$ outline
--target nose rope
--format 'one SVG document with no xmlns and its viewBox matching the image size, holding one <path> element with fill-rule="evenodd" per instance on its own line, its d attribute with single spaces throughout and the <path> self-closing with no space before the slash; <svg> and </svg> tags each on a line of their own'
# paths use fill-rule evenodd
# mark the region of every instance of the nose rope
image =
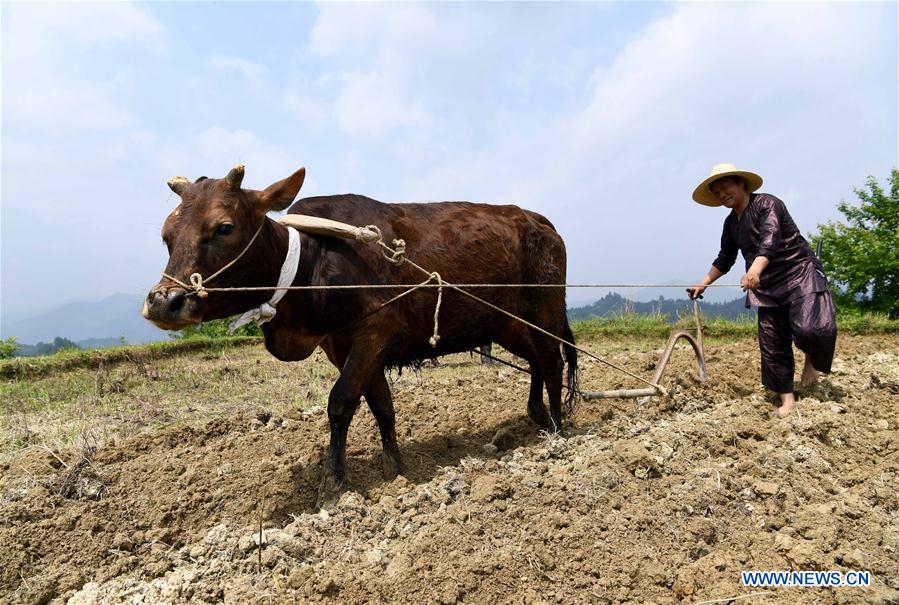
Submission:
<svg viewBox="0 0 899 605">
<path fill-rule="evenodd" d="M 235 264 L 248 250 L 260 233 L 266 222 L 264 217 L 259 227 L 249 242 L 241 252 L 230 262 L 208 277 L 204 279 L 199 272 L 192 273 L 189 277 L 189 285 L 168 274 L 163 271 L 162 276 L 174 282 L 178 285 L 189 291 L 188 295 L 196 294 L 199 298 L 204 299 L 208 296 L 208 292 L 204 286 L 204 282 L 208 282 L 217 277 L 226 270 Z"/>
</svg>

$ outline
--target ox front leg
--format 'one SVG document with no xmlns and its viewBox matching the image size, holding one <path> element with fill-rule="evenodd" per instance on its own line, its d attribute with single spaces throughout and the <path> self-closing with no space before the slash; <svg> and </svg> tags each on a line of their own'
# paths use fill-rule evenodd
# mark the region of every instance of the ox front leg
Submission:
<svg viewBox="0 0 899 605">
<path fill-rule="evenodd" d="M 354 345 L 329 396 L 328 413 L 330 432 L 330 441 L 328 453 L 323 466 L 323 471 L 316 505 L 320 508 L 326 507 L 336 502 L 344 488 L 346 477 L 346 444 L 348 431 L 354 414 L 359 404 L 363 391 L 376 372 L 382 370 L 372 348 Z"/>
<path fill-rule="evenodd" d="M 402 473 L 402 465 L 395 430 L 395 413 L 390 388 L 383 372 L 379 372 L 374 378 L 364 394 L 367 402 L 378 424 L 383 448 L 382 458 L 384 479 L 390 481 Z"/>
</svg>

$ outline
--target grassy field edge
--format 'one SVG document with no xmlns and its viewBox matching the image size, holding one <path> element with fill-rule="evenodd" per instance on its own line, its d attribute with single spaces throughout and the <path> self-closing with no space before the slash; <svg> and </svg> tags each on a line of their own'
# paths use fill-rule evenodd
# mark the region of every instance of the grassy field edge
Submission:
<svg viewBox="0 0 899 605">
<path fill-rule="evenodd" d="M 264 341 L 261 337 L 227 337 L 213 339 L 201 338 L 167 341 L 138 345 L 131 345 L 106 349 L 79 350 L 75 349 L 63 350 L 53 355 L 33 357 L 21 357 L 0 361 L 0 378 L 7 379 L 38 377 L 54 373 L 83 368 L 96 368 L 115 365 L 122 362 L 136 362 L 167 358 L 203 351 L 218 351 L 236 347 L 260 344 Z"/>
<path fill-rule="evenodd" d="M 22 357 L 0 361 L 0 379 L 14 379 L 44 376 L 53 373 L 82 368 L 97 368 L 122 363 L 163 358 L 210 350 L 216 351 L 234 347 L 262 344 L 262 337 L 194 338 L 106 349 L 78 350 L 65 350 L 49 356 Z M 633 313 L 573 322 L 571 328 L 576 340 L 588 340 L 600 337 L 636 337 L 665 339 L 675 329 L 693 330 L 695 326 L 692 317 L 685 317 L 672 324 L 662 315 L 640 315 Z M 881 334 L 899 334 L 899 320 L 892 320 L 884 315 L 872 314 L 846 314 L 837 317 L 838 330 L 842 334 L 858 335 Z M 703 321 L 703 333 L 705 337 L 727 339 L 756 337 L 757 329 L 755 319 L 748 317 L 741 320 L 714 319 Z"/>
</svg>

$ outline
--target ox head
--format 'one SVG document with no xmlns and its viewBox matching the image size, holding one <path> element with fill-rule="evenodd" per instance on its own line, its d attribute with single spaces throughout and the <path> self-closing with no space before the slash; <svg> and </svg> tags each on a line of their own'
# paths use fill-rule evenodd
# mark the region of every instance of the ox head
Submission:
<svg viewBox="0 0 899 605">
<path fill-rule="evenodd" d="M 245 166 L 237 165 L 222 179 L 199 178 L 194 183 L 183 177 L 173 177 L 167 184 L 181 199 L 179 206 L 166 218 L 162 230 L 162 238 L 169 252 L 169 259 L 164 273 L 185 284 L 190 284 L 190 276 L 195 273 L 207 278 L 239 256 L 266 220 L 266 212 L 285 210 L 297 195 L 304 181 L 305 169 L 301 168 L 292 175 L 260 191 L 241 188 Z M 142 315 L 162 329 L 175 330 L 204 321 L 226 317 L 248 309 L 271 296 L 271 292 L 244 296 L 228 293 L 212 293 L 207 297 L 199 296 L 165 277 L 148 292 Z M 212 287 L 234 287 L 259 285 L 260 274 L 273 267 L 275 278 L 283 258 L 274 259 L 270 253 L 272 245 L 263 231 L 237 262 L 208 285 Z"/>
</svg>

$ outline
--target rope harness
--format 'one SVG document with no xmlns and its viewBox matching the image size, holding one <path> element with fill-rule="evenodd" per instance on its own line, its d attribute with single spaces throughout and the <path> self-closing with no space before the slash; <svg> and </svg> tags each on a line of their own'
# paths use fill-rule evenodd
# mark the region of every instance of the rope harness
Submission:
<svg viewBox="0 0 899 605">
<path fill-rule="evenodd" d="M 397 267 L 407 263 L 428 277 L 419 284 L 336 285 L 332 286 L 291 286 L 299 261 L 299 251 L 292 260 L 290 252 L 281 271 L 281 278 L 277 286 L 210 288 L 205 285 L 234 265 L 250 248 L 267 222 L 264 220 L 244 249 L 230 262 L 207 278 L 196 272 L 189 276 L 189 284 L 163 272 L 163 276 L 186 290 L 188 296 L 193 295 L 205 299 L 210 292 L 239 291 L 276 291 L 271 300 L 244 314 L 230 325 L 232 330 L 239 326 L 254 320 L 261 324 L 273 318 L 276 313 L 275 306 L 288 290 L 325 290 L 348 289 L 407 288 L 405 291 L 391 298 L 340 330 L 344 331 L 389 305 L 420 289 L 437 287 L 438 292 L 434 315 L 434 332 L 428 342 L 435 348 L 439 340 L 439 318 L 444 288 L 450 288 L 564 345 L 569 346 L 595 360 L 654 388 L 662 395 L 667 395 L 667 390 L 659 384 L 649 381 L 607 361 L 576 345 L 464 289 L 483 287 L 497 288 L 506 287 L 520 288 L 531 287 L 543 288 L 576 287 L 692 287 L 696 285 L 586 284 L 453 284 L 445 281 L 438 272 L 430 272 L 406 257 L 406 245 L 403 239 L 393 239 L 393 248 L 384 243 L 381 230 L 376 226 L 357 227 L 323 219 L 313 221 L 314 225 L 310 228 L 296 215 L 287 215 L 279 221 L 287 227 L 293 239 L 297 229 L 349 238 L 379 247 L 381 256 Z M 735 287 L 728 285 L 716 285 L 711 287 Z M 287 266 L 293 264 L 292 270 Z"/>
<path fill-rule="evenodd" d="M 229 325 L 229 331 L 232 335 L 236 329 L 253 321 L 260 325 L 273 319 L 277 312 L 276 307 L 287 291 L 286 287 L 291 285 L 295 278 L 298 270 L 301 251 L 299 232 L 292 227 L 288 227 L 288 251 L 281 269 L 278 282 L 279 289 L 276 290 L 271 299 L 258 307 L 245 312 Z"/>
<path fill-rule="evenodd" d="M 188 295 L 195 295 L 204 300 L 208 295 L 208 291 L 204 284 L 204 281 L 210 281 L 217 277 L 232 266 L 247 252 L 254 242 L 265 225 L 264 219 L 244 249 L 230 262 L 209 277 L 204 279 L 201 274 L 197 272 L 193 273 L 189 276 L 190 286 L 163 271 L 162 276 L 172 281 L 186 290 L 188 290 Z"/>
</svg>

